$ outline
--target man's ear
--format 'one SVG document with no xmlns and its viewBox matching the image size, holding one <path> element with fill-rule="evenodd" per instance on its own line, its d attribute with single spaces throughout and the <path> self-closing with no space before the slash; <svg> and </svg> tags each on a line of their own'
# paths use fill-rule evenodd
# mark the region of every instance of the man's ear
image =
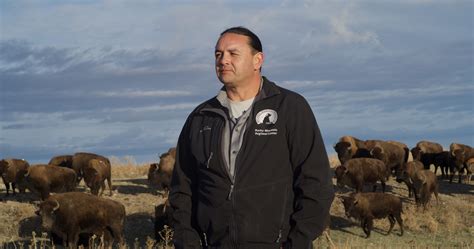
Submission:
<svg viewBox="0 0 474 249">
<path fill-rule="evenodd" d="M 260 70 L 263 64 L 264 60 L 264 56 L 263 52 L 257 52 L 254 56 L 253 54 L 253 59 L 254 69 L 255 71 Z"/>
</svg>

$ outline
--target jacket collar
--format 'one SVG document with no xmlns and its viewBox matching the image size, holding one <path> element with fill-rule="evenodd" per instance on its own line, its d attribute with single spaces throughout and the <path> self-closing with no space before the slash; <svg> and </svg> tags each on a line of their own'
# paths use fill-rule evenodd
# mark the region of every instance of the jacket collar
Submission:
<svg viewBox="0 0 474 249">
<path fill-rule="evenodd" d="M 262 84 L 261 89 L 255 98 L 254 103 L 267 98 L 280 94 L 281 92 L 279 88 L 274 82 L 270 81 L 264 76 L 262 76 Z M 223 99 L 223 98 L 227 98 L 226 94 L 225 93 L 225 87 L 222 87 L 219 92 L 218 95 L 208 101 L 207 105 L 200 111 L 212 111 L 212 109 L 226 110 L 224 111 L 227 112 L 227 108 L 226 108 L 221 104 Z"/>
</svg>

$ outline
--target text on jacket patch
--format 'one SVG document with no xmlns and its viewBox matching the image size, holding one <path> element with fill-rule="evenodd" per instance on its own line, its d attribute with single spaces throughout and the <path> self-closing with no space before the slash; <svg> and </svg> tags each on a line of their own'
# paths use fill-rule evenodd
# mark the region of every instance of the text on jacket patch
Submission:
<svg viewBox="0 0 474 249">
<path fill-rule="evenodd" d="M 255 134 L 256 136 L 260 136 L 277 135 L 278 134 L 278 130 L 277 128 L 273 128 L 271 129 L 255 129 Z"/>
</svg>

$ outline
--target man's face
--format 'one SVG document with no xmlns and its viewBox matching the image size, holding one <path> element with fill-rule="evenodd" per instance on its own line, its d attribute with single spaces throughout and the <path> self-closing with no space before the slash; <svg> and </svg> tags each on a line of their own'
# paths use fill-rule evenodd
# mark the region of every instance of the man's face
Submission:
<svg viewBox="0 0 474 249">
<path fill-rule="evenodd" d="M 217 76 L 221 82 L 227 86 L 242 86 L 258 73 L 259 75 L 259 70 L 263 62 L 263 54 L 260 52 L 254 53 L 249 43 L 249 37 L 242 35 L 230 33 L 227 33 L 221 36 L 216 45 L 215 52 L 215 63 Z"/>
</svg>

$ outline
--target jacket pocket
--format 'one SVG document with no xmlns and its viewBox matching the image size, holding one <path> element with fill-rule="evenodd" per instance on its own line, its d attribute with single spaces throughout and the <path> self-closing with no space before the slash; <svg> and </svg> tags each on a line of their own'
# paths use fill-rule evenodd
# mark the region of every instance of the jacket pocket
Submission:
<svg viewBox="0 0 474 249">
<path fill-rule="evenodd" d="M 237 209 L 237 218 L 239 226 L 238 233 L 241 241 L 250 242 L 279 243 L 286 239 L 289 229 L 289 218 L 292 205 L 291 197 L 292 195 L 291 188 L 289 183 L 280 181 L 253 189 L 246 191 L 240 191 L 235 193 L 239 207 Z"/>
</svg>

